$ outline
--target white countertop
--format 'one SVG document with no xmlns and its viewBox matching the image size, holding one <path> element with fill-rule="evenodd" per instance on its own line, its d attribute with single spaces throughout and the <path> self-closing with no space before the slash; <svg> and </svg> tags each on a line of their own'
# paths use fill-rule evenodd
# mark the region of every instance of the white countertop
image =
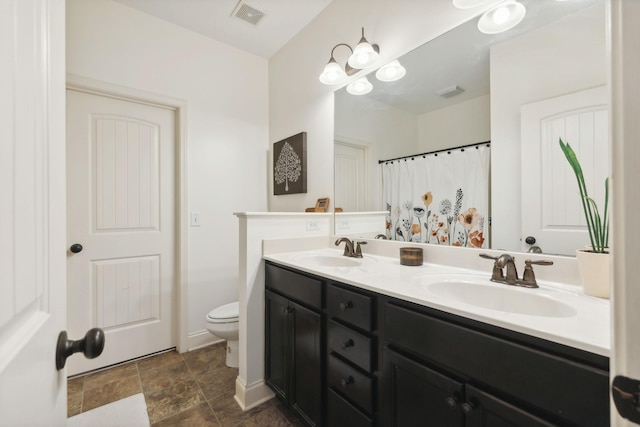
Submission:
<svg viewBox="0 0 640 427">
<path fill-rule="evenodd" d="M 610 301 L 582 294 L 580 287 L 538 279 L 539 289 L 528 289 L 490 282 L 491 264 L 487 264 L 486 270 L 476 270 L 426 262 L 421 266 L 402 266 L 397 258 L 365 253 L 364 259 L 346 258 L 358 262 L 358 266 L 322 266 L 310 261 L 314 258 L 342 256 L 343 248 L 327 248 L 311 249 L 274 253 L 265 252 L 264 259 L 286 266 L 381 294 L 393 297 L 482 322 L 608 357 L 610 350 Z M 470 302 L 465 303 L 447 294 L 446 283 L 461 283 L 478 286 L 505 287 L 510 292 L 515 292 L 524 309 L 517 312 L 504 311 L 498 308 L 485 308 Z M 559 302 L 566 310 L 557 315 L 522 314 L 525 312 L 536 312 L 536 299 L 543 302 L 548 299 Z M 435 292 L 432 284 L 443 283 L 445 292 Z M 504 292 L 499 289 L 488 290 Z"/>
</svg>

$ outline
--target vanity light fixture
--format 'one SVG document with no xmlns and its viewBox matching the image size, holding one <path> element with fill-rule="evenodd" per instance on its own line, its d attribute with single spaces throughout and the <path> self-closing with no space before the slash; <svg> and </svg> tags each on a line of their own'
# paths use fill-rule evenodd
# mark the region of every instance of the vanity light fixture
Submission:
<svg viewBox="0 0 640 427">
<path fill-rule="evenodd" d="M 526 14 L 526 9 L 524 5 L 516 0 L 507 0 L 488 10 L 481 16 L 478 22 L 478 29 L 485 34 L 494 34 L 509 30 L 521 22 Z"/>
<path fill-rule="evenodd" d="M 353 54 L 353 51 L 349 45 L 341 43 L 333 47 L 330 59 L 319 77 L 320 82 L 327 85 L 339 84 L 345 80 L 349 76 L 353 75 L 359 70 L 352 67 L 347 63 L 343 69 L 334 58 L 334 52 L 337 47 L 342 46 L 346 46 Z"/>
<path fill-rule="evenodd" d="M 381 81 L 386 82 L 390 82 L 398 80 L 405 76 L 407 70 L 400 64 L 398 60 L 394 60 L 378 69 L 376 73 L 376 78 Z"/>
<path fill-rule="evenodd" d="M 364 95 L 370 92 L 373 88 L 373 86 L 365 76 L 364 76 L 351 83 L 346 87 L 347 92 L 352 95 Z"/>
<path fill-rule="evenodd" d="M 364 35 L 364 28 L 362 28 L 362 36 L 354 50 L 348 44 L 340 43 L 334 46 L 332 50 L 330 59 L 319 78 L 322 83 L 329 85 L 340 84 L 348 77 L 369 66 L 374 64 L 378 60 L 380 50 L 378 44 L 370 44 L 366 39 Z M 340 46 L 346 46 L 351 52 L 344 69 L 338 63 L 334 57 L 334 50 Z"/>
</svg>

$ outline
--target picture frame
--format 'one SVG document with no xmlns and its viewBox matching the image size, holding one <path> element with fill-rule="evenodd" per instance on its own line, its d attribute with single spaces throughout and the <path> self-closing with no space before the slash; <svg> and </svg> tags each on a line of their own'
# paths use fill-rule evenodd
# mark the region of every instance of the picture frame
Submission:
<svg viewBox="0 0 640 427">
<path fill-rule="evenodd" d="M 273 194 L 277 195 L 298 194 L 307 192 L 307 161 L 306 150 L 307 132 L 302 132 L 287 138 L 273 144 Z"/>
<path fill-rule="evenodd" d="M 319 198 L 316 203 L 315 210 L 317 212 L 326 212 L 328 208 L 329 204 L 329 198 Z"/>
</svg>

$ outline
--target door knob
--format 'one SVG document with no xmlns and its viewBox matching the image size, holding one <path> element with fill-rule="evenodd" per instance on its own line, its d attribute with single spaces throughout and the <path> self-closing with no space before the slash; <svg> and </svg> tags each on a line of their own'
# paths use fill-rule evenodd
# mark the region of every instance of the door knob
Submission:
<svg viewBox="0 0 640 427">
<path fill-rule="evenodd" d="M 536 243 L 536 241 L 535 237 L 531 236 L 527 236 L 525 239 L 525 243 L 532 245 Z"/>
<path fill-rule="evenodd" d="M 78 352 L 82 352 L 86 358 L 91 359 L 98 357 L 103 351 L 105 343 L 105 335 L 103 330 L 99 328 L 91 328 L 85 335 L 85 337 L 79 340 L 69 340 L 66 331 L 60 332 L 57 343 L 56 352 L 56 366 L 57 370 L 64 368 L 67 358 L 73 354 Z"/>
<path fill-rule="evenodd" d="M 81 244 L 77 243 L 73 244 L 72 244 L 69 249 L 71 253 L 78 253 L 82 251 L 83 250 L 83 246 Z"/>
</svg>

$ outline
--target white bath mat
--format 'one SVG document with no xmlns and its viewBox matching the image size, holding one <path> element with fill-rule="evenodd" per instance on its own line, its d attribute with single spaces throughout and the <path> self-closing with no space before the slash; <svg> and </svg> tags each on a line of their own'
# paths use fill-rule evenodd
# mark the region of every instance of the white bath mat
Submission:
<svg viewBox="0 0 640 427">
<path fill-rule="evenodd" d="M 148 416 L 146 403 L 143 394 L 139 393 L 129 397 L 125 398 L 68 418 L 68 427 L 150 427 L 150 422 Z"/>
</svg>

